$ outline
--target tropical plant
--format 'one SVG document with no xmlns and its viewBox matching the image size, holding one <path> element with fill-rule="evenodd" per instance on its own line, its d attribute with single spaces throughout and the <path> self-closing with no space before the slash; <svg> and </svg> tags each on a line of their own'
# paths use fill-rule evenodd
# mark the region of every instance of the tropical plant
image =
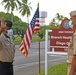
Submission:
<svg viewBox="0 0 76 75">
<path fill-rule="evenodd" d="M 31 13 L 32 8 L 31 5 L 30 7 L 31 3 L 32 2 L 28 3 L 28 0 L 21 0 L 21 6 L 19 7 L 19 11 L 23 17 L 25 14 L 29 20 L 29 17 Z"/>
<path fill-rule="evenodd" d="M 60 27 L 61 22 L 65 17 L 64 16 L 59 14 L 60 13 L 56 13 L 56 15 L 52 20 L 49 25 L 54 26 Z"/>
<path fill-rule="evenodd" d="M 4 7 L 7 11 L 7 12 L 11 11 L 11 20 L 13 23 L 13 13 L 14 9 L 18 9 L 18 4 L 20 7 L 21 3 L 19 0 L 4 0 L 0 3 L 3 5 L 4 5 Z"/>
<path fill-rule="evenodd" d="M 58 24 L 60 20 L 61 22 L 64 18 L 63 15 L 61 15 L 58 13 L 57 13 L 55 18 L 58 20 Z"/>
</svg>

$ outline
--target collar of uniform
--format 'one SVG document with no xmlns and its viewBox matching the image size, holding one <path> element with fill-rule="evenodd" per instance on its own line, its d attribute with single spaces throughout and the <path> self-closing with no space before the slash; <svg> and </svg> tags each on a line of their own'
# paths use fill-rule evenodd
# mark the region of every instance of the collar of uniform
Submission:
<svg viewBox="0 0 76 75">
<path fill-rule="evenodd" d="M 8 37 L 7 39 L 3 33 L 1 33 L 1 37 L 5 39 L 6 40 L 8 40 Z"/>
</svg>

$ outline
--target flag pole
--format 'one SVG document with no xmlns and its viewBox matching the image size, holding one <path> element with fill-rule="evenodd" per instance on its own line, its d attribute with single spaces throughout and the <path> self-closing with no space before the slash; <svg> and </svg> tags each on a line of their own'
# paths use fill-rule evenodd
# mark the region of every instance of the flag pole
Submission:
<svg viewBox="0 0 76 75">
<path fill-rule="evenodd" d="M 38 41 L 39 43 L 39 75 L 40 75 L 41 70 L 40 59 L 40 32 L 38 33 L 39 35 Z"/>
<path fill-rule="evenodd" d="M 40 59 L 40 32 L 38 32 L 38 37 L 39 49 L 39 75 L 40 75 L 41 70 Z M 39 0 L 38 1 L 38 8 L 39 6 Z"/>
<path fill-rule="evenodd" d="M 38 48 L 39 54 L 38 55 L 39 65 L 38 63 L 39 69 L 39 75 L 40 75 L 40 29 L 39 16 L 39 0 L 37 5 L 38 9 L 38 14 L 37 12 L 38 16 L 38 17 L 36 21 L 36 24 L 35 24 L 33 29 L 34 33 L 37 33 L 38 39 Z"/>
</svg>

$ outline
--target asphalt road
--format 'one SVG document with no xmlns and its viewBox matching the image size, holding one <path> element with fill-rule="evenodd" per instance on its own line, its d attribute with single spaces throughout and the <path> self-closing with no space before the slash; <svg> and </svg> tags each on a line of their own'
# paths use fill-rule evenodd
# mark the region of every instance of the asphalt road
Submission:
<svg viewBox="0 0 76 75">
<path fill-rule="evenodd" d="M 31 43 L 31 46 L 29 50 L 29 54 L 27 58 L 22 55 L 18 49 L 18 46 L 16 46 L 16 52 L 14 62 L 14 75 L 34 75 L 38 73 L 39 73 L 39 55 L 38 46 L 38 42 L 34 43 Z M 58 56 L 54 55 L 49 55 L 48 58 L 48 66 L 50 66 L 61 63 L 61 62 L 65 62 L 66 60 L 66 56 L 64 56 L 56 55 Z M 40 44 L 40 61 L 41 71 L 45 69 L 45 44 L 46 43 L 42 42 Z"/>
</svg>

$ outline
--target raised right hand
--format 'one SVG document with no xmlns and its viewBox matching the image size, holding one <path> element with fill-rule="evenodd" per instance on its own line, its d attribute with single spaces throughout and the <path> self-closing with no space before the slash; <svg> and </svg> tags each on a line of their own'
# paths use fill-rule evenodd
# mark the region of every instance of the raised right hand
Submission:
<svg viewBox="0 0 76 75">
<path fill-rule="evenodd" d="M 6 29 L 6 23 L 4 18 L 2 16 L 1 20 L 1 24 L 0 28 L 2 29 Z"/>
</svg>

